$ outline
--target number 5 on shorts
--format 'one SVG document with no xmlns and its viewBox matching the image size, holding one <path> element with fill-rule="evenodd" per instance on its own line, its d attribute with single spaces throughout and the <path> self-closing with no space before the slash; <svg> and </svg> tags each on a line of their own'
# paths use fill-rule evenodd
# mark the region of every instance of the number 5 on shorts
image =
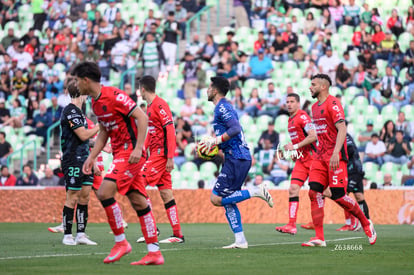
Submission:
<svg viewBox="0 0 414 275">
<path fill-rule="evenodd" d="M 338 175 L 337 177 L 336 175 L 332 177 L 333 183 L 333 185 L 337 185 L 338 183 L 338 178 L 337 180 Z"/>
<path fill-rule="evenodd" d="M 71 176 L 75 177 L 79 177 L 80 168 L 78 167 L 69 167 L 69 169 L 68 176 L 73 177 Z"/>
</svg>

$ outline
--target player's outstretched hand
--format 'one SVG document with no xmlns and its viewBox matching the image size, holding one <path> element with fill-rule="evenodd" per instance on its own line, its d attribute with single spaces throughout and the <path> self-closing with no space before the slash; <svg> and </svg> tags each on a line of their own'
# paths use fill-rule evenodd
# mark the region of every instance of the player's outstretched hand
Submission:
<svg viewBox="0 0 414 275">
<path fill-rule="evenodd" d="M 339 167 L 339 154 L 336 154 L 334 153 L 331 158 L 330 161 L 330 170 L 334 171 L 338 169 Z"/>
<path fill-rule="evenodd" d="M 94 164 L 94 162 L 89 156 L 84 163 L 82 169 L 83 174 L 88 175 L 90 175 L 92 172 Z"/>
<path fill-rule="evenodd" d="M 128 162 L 131 163 L 138 163 L 140 161 L 142 154 L 142 150 L 133 150 L 130 155 Z"/>
<path fill-rule="evenodd" d="M 286 151 L 290 151 L 294 150 L 293 145 L 292 143 L 287 143 L 289 144 L 284 145 L 284 150 Z"/>
</svg>

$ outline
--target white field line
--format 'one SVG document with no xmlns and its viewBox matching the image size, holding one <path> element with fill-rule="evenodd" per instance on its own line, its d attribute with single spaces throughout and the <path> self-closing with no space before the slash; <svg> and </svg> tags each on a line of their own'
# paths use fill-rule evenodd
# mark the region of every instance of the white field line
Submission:
<svg viewBox="0 0 414 275">
<path fill-rule="evenodd" d="M 108 255 L 109 251 L 107 252 L 102 252 L 84 253 L 62 254 L 37 255 L 31 256 L 22 256 L 4 257 L 0 258 L 0 261 L 9 260 L 33 259 L 39 258 L 43 258 L 66 257 L 86 256 L 99 255 Z M 303 243 L 301 242 L 281 242 L 279 243 L 254 244 L 249 244 L 249 247 L 272 246 L 277 245 L 294 245 Z M 328 240 L 325 242 L 335 242 L 360 239 L 364 237 L 350 237 L 348 238 L 343 238 Z M 196 248 L 172 248 L 168 249 L 161 249 L 161 251 L 176 251 L 193 250 Z M 202 250 L 219 249 L 223 249 L 220 247 L 205 247 L 196 249 Z M 145 253 L 147 251 L 143 250 L 141 251 Z"/>
</svg>

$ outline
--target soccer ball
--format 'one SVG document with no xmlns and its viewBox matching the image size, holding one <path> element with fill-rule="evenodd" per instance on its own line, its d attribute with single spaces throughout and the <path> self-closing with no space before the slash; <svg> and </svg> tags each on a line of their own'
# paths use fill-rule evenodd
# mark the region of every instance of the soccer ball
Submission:
<svg viewBox="0 0 414 275">
<path fill-rule="evenodd" d="M 207 153 L 203 152 L 200 151 L 202 151 L 200 146 L 198 144 L 196 149 L 198 156 L 203 159 L 206 160 L 212 160 L 218 153 L 219 149 L 217 145 L 211 147 L 209 151 Z"/>
</svg>

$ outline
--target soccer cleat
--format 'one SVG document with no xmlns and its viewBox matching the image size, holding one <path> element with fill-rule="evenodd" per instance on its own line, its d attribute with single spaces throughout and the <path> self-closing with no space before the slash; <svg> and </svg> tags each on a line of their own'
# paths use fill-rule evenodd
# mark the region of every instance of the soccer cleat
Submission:
<svg viewBox="0 0 414 275">
<path fill-rule="evenodd" d="M 110 254 L 104 259 L 104 263 L 111 263 L 117 261 L 118 261 L 125 255 L 131 252 L 132 249 L 130 244 L 126 241 L 128 240 L 124 240 L 120 242 L 116 242 L 114 246 L 111 250 Z"/>
<path fill-rule="evenodd" d="M 356 221 L 352 228 L 352 231 L 357 232 L 358 232 L 362 231 L 362 227 L 360 222 L 357 218 Z"/>
<path fill-rule="evenodd" d="M 159 243 L 184 243 L 185 241 L 184 236 L 179 237 L 175 236 L 170 236 L 169 238 L 159 241 Z"/>
<path fill-rule="evenodd" d="M 353 229 L 351 225 L 347 225 L 347 224 L 335 230 L 338 231 L 352 231 Z"/>
<path fill-rule="evenodd" d="M 75 240 L 76 244 L 85 245 L 97 245 L 97 243 L 93 241 L 92 241 L 85 235 L 80 235 L 80 236 L 78 235 Z"/>
<path fill-rule="evenodd" d="M 73 246 L 77 244 L 72 235 L 64 235 L 64 237 L 62 241 L 62 242 L 64 245 Z"/>
<path fill-rule="evenodd" d="M 377 235 L 372 222 L 373 221 L 369 220 L 370 223 L 369 226 L 364 227 L 364 231 L 368 238 L 371 245 L 375 244 L 377 239 Z"/>
<path fill-rule="evenodd" d="M 322 240 L 318 239 L 315 237 L 311 238 L 308 242 L 302 243 L 302 245 L 300 246 L 307 247 L 326 247 L 326 242 Z"/>
<path fill-rule="evenodd" d="M 161 253 L 161 251 L 157 251 L 155 252 L 150 252 L 140 260 L 136 262 L 131 262 L 131 265 L 160 265 L 164 264 L 164 259 Z"/>
<path fill-rule="evenodd" d="M 144 243 L 145 242 L 145 238 L 142 236 L 138 238 L 136 242 L 139 243 Z M 157 236 L 161 235 L 160 234 L 160 231 L 157 226 Z"/>
<path fill-rule="evenodd" d="M 64 233 L 64 231 L 63 224 L 60 224 L 60 225 L 53 227 L 49 227 L 48 230 L 49 231 L 53 233 Z"/>
<path fill-rule="evenodd" d="M 124 229 L 128 228 L 128 224 L 123 218 L 122 220 L 122 224 Z"/>
<path fill-rule="evenodd" d="M 274 203 L 273 204 L 273 199 L 269 192 L 268 191 L 267 186 L 266 188 L 265 184 L 260 184 L 255 191 L 253 196 L 258 197 L 266 201 L 270 207 L 273 207 Z"/>
<path fill-rule="evenodd" d="M 246 242 L 242 243 L 238 243 L 236 242 L 232 244 L 227 246 L 224 246 L 221 248 L 226 249 L 247 249 L 248 247 L 248 243 Z"/>
<path fill-rule="evenodd" d="M 275 227 L 276 231 L 283 233 L 287 233 L 293 235 L 295 235 L 297 233 L 297 229 L 295 225 L 287 224 L 287 225 L 279 227 Z"/>
<path fill-rule="evenodd" d="M 315 229 L 313 223 L 314 222 L 309 222 L 309 223 L 302 225 L 301 224 L 301 228 L 309 230 L 313 230 Z"/>
</svg>

